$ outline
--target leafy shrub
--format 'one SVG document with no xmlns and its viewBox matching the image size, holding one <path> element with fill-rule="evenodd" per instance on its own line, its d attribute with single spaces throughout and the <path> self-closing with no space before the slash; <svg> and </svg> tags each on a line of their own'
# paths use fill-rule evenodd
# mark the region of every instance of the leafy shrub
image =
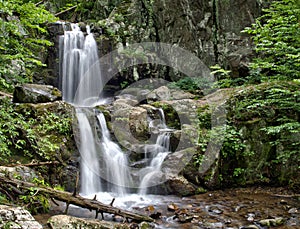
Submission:
<svg viewBox="0 0 300 229">
<path fill-rule="evenodd" d="M 251 79 L 258 78 L 262 78 L 262 80 L 277 79 L 299 79 L 300 77 L 299 70 L 300 72 L 300 31 L 299 27 L 300 13 L 300 4 L 299 0 L 283 0 L 281 1 L 272 1 L 270 8 L 264 10 L 265 14 L 257 19 L 255 24 L 251 27 L 245 28 L 244 32 L 252 35 L 252 38 L 256 46 L 255 49 L 258 55 L 251 65 L 252 72 Z"/>
</svg>

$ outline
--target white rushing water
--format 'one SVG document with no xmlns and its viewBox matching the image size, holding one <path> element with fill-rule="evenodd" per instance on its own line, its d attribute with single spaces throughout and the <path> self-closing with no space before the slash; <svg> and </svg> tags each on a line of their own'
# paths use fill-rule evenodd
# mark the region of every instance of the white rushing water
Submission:
<svg viewBox="0 0 300 229">
<path fill-rule="evenodd" d="M 80 148 L 79 148 L 81 155 L 81 169 L 80 167 L 81 172 L 80 176 L 81 180 L 81 193 L 84 195 L 89 195 L 101 191 L 102 189 L 99 177 L 100 171 L 99 160 L 96 147 L 95 140 L 93 135 L 94 133 L 92 129 L 86 113 L 86 109 L 80 108 L 76 108 L 76 116 L 78 121 L 78 125 L 80 130 Z"/>
<path fill-rule="evenodd" d="M 97 115 L 101 127 L 102 135 L 102 141 L 103 163 L 105 172 L 103 176 L 108 182 L 112 183 L 110 190 L 119 194 L 120 195 L 125 195 L 127 192 L 126 187 L 130 186 L 131 181 L 130 172 L 128 168 L 128 163 L 127 156 L 123 152 L 119 146 L 111 140 L 109 131 L 107 127 L 106 122 L 104 115 L 101 113 Z"/>
<path fill-rule="evenodd" d="M 92 33 L 89 33 L 89 27 L 87 27 L 87 36 L 82 32 L 77 24 L 71 24 L 72 31 L 65 31 L 60 44 L 60 49 L 64 51 L 60 55 L 61 64 L 62 84 L 63 100 L 77 106 L 92 106 L 99 101 L 99 95 L 103 88 L 102 81 L 100 64 L 99 61 L 97 45 Z"/>
<path fill-rule="evenodd" d="M 72 24 L 70 31 L 66 31 L 60 40 L 60 56 L 61 76 L 63 100 L 71 104 L 75 107 L 79 133 L 79 147 L 81 158 L 81 174 L 80 178 L 81 182 L 81 194 L 88 196 L 98 193 L 103 193 L 97 196 L 105 196 L 104 192 L 116 193 L 119 198 L 126 196 L 128 187 L 132 187 L 133 181 L 133 175 L 130 171 L 127 155 L 122 150 L 111 138 L 104 115 L 95 109 L 95 105 L 99 103 L 100 95 L 103 89 L 101 77 L 101 70 L 97 52 L 98 50 L 95 39 L 88 29 L 85 35 L 76 24 Z M 157 138 L 156 143 L 145 147 L 145 155 L 149 155 L 147 166 L 139 171 L 139 184 L 135 184 L 135 188 L 139 186 L 139 194 L 146 194 L 148 190 L 148 186 L 153 186 L 153 180 L 156 174 L 160 173 L 161 166 L 165 158 L 170 153 L 170 131 L 167 127 L 163 111 L 160 109 L 158 110 L 160 118 L 159 123 L 153 126 L 161 131 Z"/>
<path fill-rule="evenodd" d="M 151 121 L 149 124 L 149 128 L 159 128 L 159 134 L 154 145 L 150 145 L 145 147 L 145 158 L 150 157 L 150 164 L 144 168 L 140 172 L 140 177 L 139 194 L 144 195 L 148 193 L 148 188 L 156 184 L 157 183 L 152 181 L 161 175 L 161 167 L 166 157 L 170 152 L 170 130 L 167 126 L 165 116 L 163 111 L 160 107 L 158 110 L 160 119 L 156 127 Z"/>
</svg>

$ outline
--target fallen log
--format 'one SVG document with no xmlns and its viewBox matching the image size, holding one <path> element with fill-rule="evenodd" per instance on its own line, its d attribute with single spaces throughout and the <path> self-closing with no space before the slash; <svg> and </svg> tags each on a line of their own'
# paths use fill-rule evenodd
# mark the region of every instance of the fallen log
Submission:
<svg viewBox="0 0 300 229">
<path fill-rule="evenodd" d="M 85 198 L 79 195 L 75 195 L 71 193 L 63 191 L 53 189 L 49 187 L 40 187 L 33 183 L 23 181 L 15 179 L 11 179 L 4 176 L 0 176 L 0 183 L 2 184 L 6 183 L 17 187 L 20 189 L 25 189 L 36 188 L 39 193 L 45 194 L 54 199 L 65 202 L 67 204 L 67 208 L 71 204 L 84 208 L 91 210 L 95 210 L 97 216 L 99 212 L 100 214 L 108 213 L 124 217 L 126 220 L 131 219 L 139 222 L 144 221 L 150 222 L 155 221 L 151 217 L 141 214 L 132 212 L 108 205 L 102 203 L 94 199 Z"/>
</svg>

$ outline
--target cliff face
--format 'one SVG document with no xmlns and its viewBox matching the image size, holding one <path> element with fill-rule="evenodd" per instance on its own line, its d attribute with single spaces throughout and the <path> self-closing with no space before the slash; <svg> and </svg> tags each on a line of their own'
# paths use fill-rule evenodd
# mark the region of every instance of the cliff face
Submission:
<svg viewBox="0 0 300 229">
<path fill-rule="evenodd" d="M 71 11 L 66 17 L 75 22 L 81 21 L 92 25 L 92 31 L 95 35 L 99 43 L 100 55 L 103 55 L 115 49 L 121 44 L 125 45 L 129 44 L 149 41 L 154 42 L 161 42 L 175 45 L 193 53 L 199 58 L 209 67 L 218 63 L 221 67 L 231 70 L 233 77 L 244 77 L 248 72 L 248 63 L 253 54 L 251 44 L 248 37 L 241 33 L 244 28 L 254 22 L 255 18 L 261 15 L 261 10 L 263 6 L 262 1 L 252 0 L 214 0 L 210 1 L 184 0 L 165 0 L 161 1 L 155 0 L 139 0 L 109 1 L 99 0 L 86 3 L 82 3 L 82 9 L 75 12 Z M 180 74 L 172 72 L 174 71 L 161 67 L 157 76 L 172 80 L 180 78 Z M 130 70 L 118 76 L 116 80 L 119 83 L 126 79 L 129 83 L 133 78 L 133 74 Z M 153 75 L 157 68 L 146 66 L 139 70 L 140 75 L 148 74 Z M 57 38 L 55 31 L 61 32 L 62 31 L 51 26 L 54 43 L 58 44 Z M 49 64 L 51 69 L 57 69 L 53 60 L 56 56 L 52 54 L 53 56 L 49 58 Z M 52 74 L 57 75 L 57 70 Z M 55 51 L 51 49 L 51 54 Z"/>
<path fill-rule="evenodd" d="M 156 30 L 159 41 L 178 45 L 190 51 L 196 55 L 209 66 L 213 65 L 217 63 L 222 66 L 231 70 L 236 76 L 240 75 L 244 75 L 247 70 L 248 59 L 251 55 L 251 45 L 248 38 L 242 35 L 241 32 L 245 27 L 251 25 L 256 17 L 260 15 L 262 5 L 253 0 L 248 1 L 238 0 L 217 0 L 207 1 L 185 0 L 167 0 L 163 1 L 155 1 L 153 5 L 154 12 L 153 12 Z"/>
</svg>

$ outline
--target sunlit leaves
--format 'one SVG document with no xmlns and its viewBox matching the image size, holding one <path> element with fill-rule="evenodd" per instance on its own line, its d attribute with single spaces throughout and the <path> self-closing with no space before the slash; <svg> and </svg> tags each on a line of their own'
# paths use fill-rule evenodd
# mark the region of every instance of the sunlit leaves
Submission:
<svg viewBox="0 0 300 229">
<path fill-rule="evenodd" d="M 258 55 L 258 58 L 254 59 L 251 67 L 253 73 L 259 71 L 262 75 L 267 76 L 267 81 L 274 78 L 279 79 L 293 79 L 300 78 L 300 62 L 299 58 L 300 48 L 300 5 L 298 0 L 284 0 L 282 1 L 273 1 L 270 7 L 264 10 L 264 15 L 256 20 L 256 23 L 250 28 L 246 28 L 244 31 L 250 34 L 256 46 L 255 49 Z"/>
</svg>

